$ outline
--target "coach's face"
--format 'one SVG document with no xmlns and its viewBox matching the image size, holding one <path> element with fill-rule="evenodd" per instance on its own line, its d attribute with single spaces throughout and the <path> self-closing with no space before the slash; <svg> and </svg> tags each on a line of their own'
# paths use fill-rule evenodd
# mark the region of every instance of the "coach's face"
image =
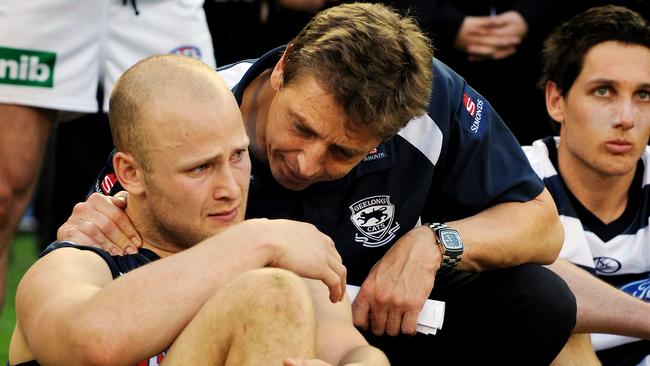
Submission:
<svg viewBox="0 0 650 366">
<path fill-rule="evenodd" d="M 644 150 L 650 136 L 650 48 L 609 41 L 594 46 L 585 56 L 581 72 L 565 96 L 561 96 L 555 86 L 551 82 L 547 87 L 547 107 L 552 118 L 560 123 L 560 149 L 570 166 L 581 171 L 588 171 L 602 177 L 607 176 L 633 173 L 639 158 Z"/>
<path fill-rule="evenodd" d="M 304 74 L 291 81 L 288 85 L 282 85 L 282 69 L 276 66 L 271 77 L 271 83 L 275 94 L 269 107 L 266 125 L 262 126 L 267 158 L 273 177 L 284 187 L 293 190 L 301 190 L 317 182 L 329 181 L 343 177 L 357 165 L 366 154 L 380 143 L 380 139 L 373 136 L 365 129 L 350 130 L 351 123 L 346 114 L 328 91 L 323 88 L 312 75 Z"/>
</svg>

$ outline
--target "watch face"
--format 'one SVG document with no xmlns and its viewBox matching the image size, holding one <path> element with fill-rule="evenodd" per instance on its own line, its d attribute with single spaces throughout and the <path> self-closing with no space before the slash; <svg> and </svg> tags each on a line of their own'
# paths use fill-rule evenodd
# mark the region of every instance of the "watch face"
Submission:
<svg viewBox="0 0 650 366">
<path fill-rule="evenodd" d="M 447 249 L 454 250 L 463 249 L 463 244 L 458 234 L 454 231 L 442 230 L 440 233 L 440 239 L 443 244 Z"/>
</svg>

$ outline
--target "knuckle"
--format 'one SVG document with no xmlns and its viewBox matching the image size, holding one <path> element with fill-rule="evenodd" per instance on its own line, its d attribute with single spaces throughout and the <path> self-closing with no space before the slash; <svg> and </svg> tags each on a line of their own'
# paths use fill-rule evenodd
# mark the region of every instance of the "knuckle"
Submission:
<svg viewBox="0 0 650 366">
<path fill-rule="evenodd" d="M 91 204 L 97 204 L 103 202 L 103 201 L 105 198 L 104 196 L 100 194 L 95 192 L 90 195 L 86 201 L 87 202 Z"/>
<path fill-rule="evenodd" d="M 85 202 L 82 202 L 75 204 L 72 211 L 74 217 L 75 216 L 81 215 L 84 213 L 88 210 L 87 203 Z"/>
<path fill-rule="evenodd" d="M 403 323 L 402 328 L 402 332 L 405 334 L 412 335 L 416 333 L 416 327 L 414 324 L 410 323 Z"/>
<path fill-rule="evenodd" d="M 375 299 L 377 303 L 385 306 L 394 304 L 396 299 L 392 292 L 383 290 L 380 290 L 375 293 Z"/>
<path fill-rule="evenodd" d="M 344 266 L 342 266 L 342 268 L 340 272 L 341 276 L 341 277 L 346 278 L 347 278 L 347 268 Z"/>
<path fill-rule="evenodd" d="M 100 231 L 95 224 L 89 221 L 82 221 L 79 225 L 79 227 L 80 231 L 91 237 L 95 239 L 98 239 L 100 232 Z"/>
<path fill-rule="evenodd" d="M 73 237 L 76 230 L 75 228 L 70 226 L 66 223 L 64 225 L 60 227 L 57 231 L 57 240 L 69 240 Z"/>
</svg>

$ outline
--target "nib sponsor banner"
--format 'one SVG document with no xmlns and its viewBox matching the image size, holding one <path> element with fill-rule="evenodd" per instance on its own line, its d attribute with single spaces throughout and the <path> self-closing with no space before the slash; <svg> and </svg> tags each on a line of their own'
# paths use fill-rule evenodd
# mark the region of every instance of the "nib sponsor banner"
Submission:
<svg viewBox="0 0 650 366">
<path fill-rule="evenodd" d="M 50 88 L 53 86 L 54 74 L 54 68 L 56 60 L 56 53 L 34 50 L 0 47 L 0 84 L 7 84 Z"/>
</svg>

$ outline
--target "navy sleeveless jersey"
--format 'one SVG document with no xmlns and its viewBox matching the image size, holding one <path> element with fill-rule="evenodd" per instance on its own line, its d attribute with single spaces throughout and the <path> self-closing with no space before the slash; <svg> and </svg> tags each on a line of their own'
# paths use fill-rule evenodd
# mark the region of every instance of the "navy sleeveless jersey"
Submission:
<svg viewBox="0 0 650 366">
<path fill-rule="evenodd" d="M 62 248 L 75 248 L 81 250 L 86 250 L 94 252 L 102 258 L 107 264 L 111 272 L 113 279 L 123 275 L 128 272 L 160 258 L 156 253 L 144 248 L 140 248 L 138 253 L 129 255 L 119 256 L 113 256 L 102 249 L 94 247 L 81 245 L 71 242 L 63 242 L 55 241 L 46 248 L 39 256 L 39 258 L 44 256 L 55 250 Z M 163 361 L 165 351 L 161 354 L 153 356 L 149 359 L 139 362 L 136 366 L 151 366 L 158 365 Z M 40 365 L 37 361 L 34 360 L 15 365 L 16 366 L 36 366 Z"/>
</svg>

